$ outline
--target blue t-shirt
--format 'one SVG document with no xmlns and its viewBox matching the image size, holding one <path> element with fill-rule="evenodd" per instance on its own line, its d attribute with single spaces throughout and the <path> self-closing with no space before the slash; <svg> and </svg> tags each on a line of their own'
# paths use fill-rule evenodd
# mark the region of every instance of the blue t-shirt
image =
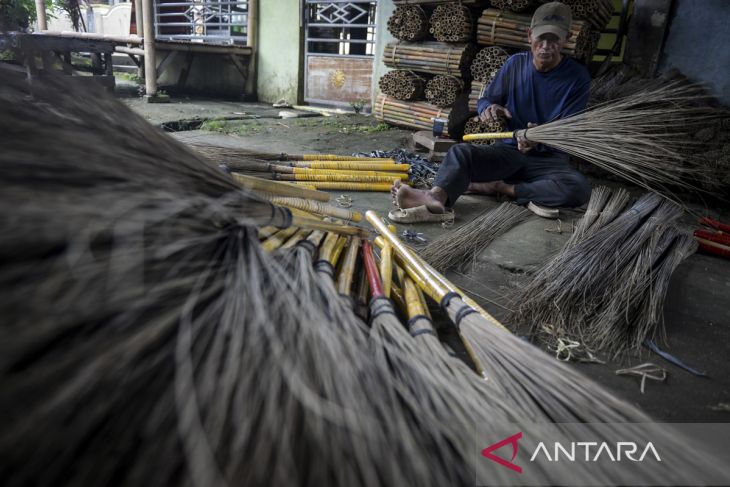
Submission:
<svg viewBox="0 0 730 487">
<path fill-rule="evenodd" d="M 507 121 L 508 128 L 512 131 L 527 128 L 528 122 L 542 124 L 578 113 L 586 108 L 591 78 L 586 68 L 575 60 L 564 55 L 559 65 L 547 72 L 539 72 L 532 63 L 532 52 L 522 52 L 511 56 L 499 71 L 478 102 L 477 111 L 481 114 L 484 109 L 494 103 L 504 106 L 511 112 L 512 118 Z M 514 140 L 504 142 L 514 144 Z"/>
</svg>

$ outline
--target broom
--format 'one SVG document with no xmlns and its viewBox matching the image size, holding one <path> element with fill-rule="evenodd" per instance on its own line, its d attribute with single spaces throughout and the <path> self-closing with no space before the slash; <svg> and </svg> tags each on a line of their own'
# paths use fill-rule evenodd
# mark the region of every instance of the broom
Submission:
<svg viewBox="0 0 730 487">
<path fill-rule="evenodd" d="M 686 159 L 682 154 L 692 142 L 687 132 L 692 126 L 706 122 L 713 117 L 712 112 L 699 104 L 708 97 L 699 86 L 676 82 L 661 86 L 648 88 L 620 99 L 595 106 L 581 113 L 531 128 L 512 132 L 464 135 L 464 141 L 507 138 L 522 136 L 532 142 L 544 144 L 596 165 L 646 189 L 668 193 L 668 186 L 695 189 L 694 184 L 688 178 L 696 181 L 708 176 L 706 166 Z"/>
</svg>

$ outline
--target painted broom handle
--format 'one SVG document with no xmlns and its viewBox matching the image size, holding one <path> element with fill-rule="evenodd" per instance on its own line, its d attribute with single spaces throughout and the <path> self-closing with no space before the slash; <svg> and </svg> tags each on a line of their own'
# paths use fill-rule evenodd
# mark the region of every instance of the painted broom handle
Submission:
<svg viewBox="0 0 730 487">
<path fill-rule="evenodd" d="M 511 139 L 516 136 L 517 132 L 510 131 L 512 132 L 499 132 L 485 133 L 465 134 L 462 138 L 463 141 L 490 140 L 499 139 Z"/>
<path fill-rule="evenodd" d="M 414 258 L 409 249 L 388 229 L 386 225 L 374 211 L 370 210 L 365 213 L 366 218 L 384 238 L 387 242 L 391 244 L 394 250 L 404 261 L 408 263 L 422 281 L 426 282 L 441 299 L 450 291 L 442 285 L 431 276 L 428 272 L 424 270 Z"/>
</svg>

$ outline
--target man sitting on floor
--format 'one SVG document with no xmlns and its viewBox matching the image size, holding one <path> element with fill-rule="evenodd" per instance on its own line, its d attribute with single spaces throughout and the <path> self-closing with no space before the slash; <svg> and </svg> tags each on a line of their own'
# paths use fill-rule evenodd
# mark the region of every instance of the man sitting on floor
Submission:
<svg viewBox="0 0 730 487">
<path fill-rule="evenodd" d="M 538 214 L 550 212 L 538 205 L 549 207 L 574 207 L 584 205 L 590 198 L 591 188 L 583 175 L 570 166 L 568 154 L 537 144 L 518 136 L 517 140 L 500 141 L 490 146 L 479 146 L 465 143 L 455 145 L 449 150 L 440 167 L 431 190 L 418 190 L 396 182 L 392 189 L 400 210 L 422 207 L 430 214 L 444 214 L 447 208 L 453 206 L 460 195 L 469 192 L 491 195 L 503 194 L 515 200 L 517 204 L 526 204 Z M 561 53 L 569 38 L 572 16 L 569 7 L 559 2 L 552 2 L 539 7 L 533 17 L 527 37 L 532 50 L 511 56 L 490 84 L 477 106 L 481 121 L 505 119 L 510 131 L 523 129 L 575 114 L 585 109 L 589 95 L 590 75 L 584 66 Z"/>
</svg>

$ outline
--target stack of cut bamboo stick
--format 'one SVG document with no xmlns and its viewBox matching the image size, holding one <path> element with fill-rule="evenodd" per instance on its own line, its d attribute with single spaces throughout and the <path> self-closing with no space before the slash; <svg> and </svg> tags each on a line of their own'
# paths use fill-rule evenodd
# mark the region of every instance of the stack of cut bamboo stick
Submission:
<svg viewBox="0 0 730 487">
<path fill-rule="evenodd" d="M 506 130 L 506 124 L 501 121 L 493 122 L 481 122 L 478 117 L 472 117 L 465 123 L 464 134 L 501 132 Z M 472 144 L 485 145 L 490 145 L 494 143 L 495 139 L 482 139 L 484 140 L 471 141 Z"/>
<path fill-rule="evenodd" d="M 383 60 L 385 65 L 390 68 L 405 69 L 428 73 L 436 75 L 450 75 L 465 78 L 469 76 L 469 68 L 475 51 L 472 44 L 448 44 L 436 42 L 413 43 L 401 42 L 387 44 L 384 50 Z"/>
<path fill-rule="evenodd" d="M 479 83 L 489 83 L 495 77 L 498 70 L 502 67 L 509 57 L 509 55 L 503 48 L 496 46 L 489 46 L 480 50 L 476 55 L 471 66 L 471 70 L 472 80 Z"/>
<path fill-rule="evenodd" d="M 464 82 L 459 77 L 438 75 L 427 82 L 425 90 L 425 95 L 428 102 L 441 108 L 450 107 L 455 101 L 457 97 L 464 89 Z"/>
<path fill-rule="evenodd" d="M 478 100 L 483 96 L 489 83 L 481 83 L 473 81 L 471 85 L 471 90 L 469 94 L 468 107 L 470 112 L 476 112 Z"/>
<path fill-rule="evenodd" d="M 394 5 L 398 6 L 403 5 L 413 5 L 417 4 L 421 5 L 438 4 L 443 4 L 447 0 L 392 0 Z M 458 4 L 459 3 L 465 5 L 481 5 L 485 3 L 484 0 L 459 0 Z"/>
<path fill-rule="evenodd" d="M 418 100 L 423 98 L 426 81 L 424 77 L 411 71 L 401 70 L 393 70 L 383 75 L 379 81 L 379 87 L 381 91 L 387 95 L 400 100 L 411 101 Z"/>
<path fill-rule="evenodd" d="M 468 42 L 472 40 L 474 36 L 474 20 L 470 9 L 459 3 L 448 3 L 437 6 L 430 18 L 430 32 L 437 41 L 446 42 Z"/>
<path fill-rule="evenodd" d="M 486 9 L 478 20 L 477 35 L 477 42 L 481 45 L 499 45 L 526 49 L 530 48 L 527 37 L 531 22 L 531 16 L 502 11 L 495 9 Z M 563 52 L 580 60 L 587 59 L 592 55 L 592 51 L 595 47 L 593 38 L 590 34 L 590 26 L 586 21 L 574 20 L 571 26 L 571 36 L 566 45 Z"/>
<path fill-rule="evenodd" d="M 570 7 L 575 19 L 583 19 L 590 23 L 593 29 L 600 31 L 605 28 L 611 19 L 614 11 L 614 4 L 613 0 L 563 0 L 563 3 Z"/>
<path fill-rule="evenodd" d="M 433 118 L 448 118 L 451 109 L 440 109 L 428 103 L 420 102 L 414 102 L 408 103 L 400 101 L 382 94 L 378 96 L 374 109 L 375 119 L 396 125 L 419 130 L 431 130 L 433 127 Z M 448 131 L 444 127 L 444 135 L 448 137 Z"/>
<path fill-rule="evenodd" d="M 387 22 L 388 31 L 397 39 L 405 41 L 416 41 L 424 39 L 427 35 L 429 30 L 428 23 L 428 17 L 423 8 L 417 5 L 405 5 L 397 7 Z"/>
<path fill-rule="evenodd" d="M 493 7 L 502 10 L 510 10 L 514 12 L 525 12 L 533 9 L 539 5 L 543 0 L 491 0 L 490 2 Z"/>
</svg>

